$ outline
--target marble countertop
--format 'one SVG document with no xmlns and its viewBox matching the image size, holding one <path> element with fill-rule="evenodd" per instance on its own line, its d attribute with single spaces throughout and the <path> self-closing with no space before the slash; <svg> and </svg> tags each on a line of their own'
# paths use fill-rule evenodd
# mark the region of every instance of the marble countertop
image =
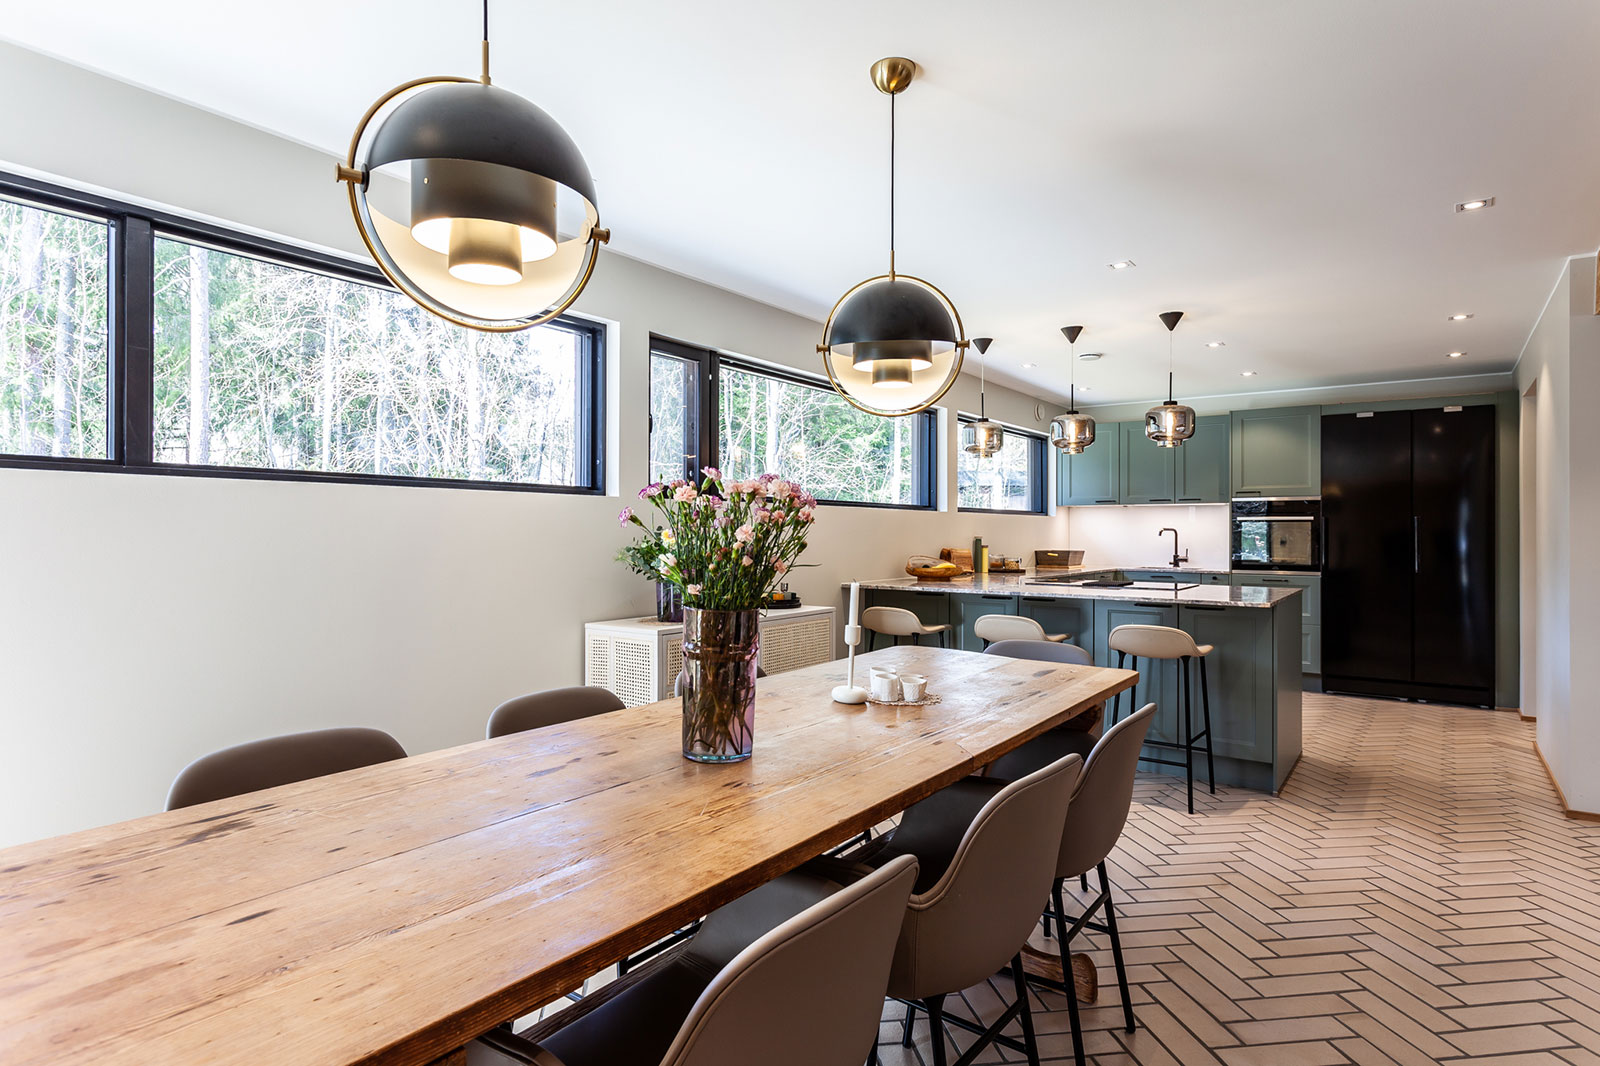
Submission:
<svg viewBox="0 0 1600 1066">
<path fill-rule="evenodd" d="M 1166 605 L 1209 606 L 1272 607 L 1300 594 L 1301 589 L 1284 587 L 1242 587 L 1225 584 L 1198 584 L 1190 588 L 1157 589 L 1151 588 L 1100 588 L 1054 582 L 1040 582 L 1034 574 L 993 574 L 973 575 L 946 580 L 919 579 L 908 576 L 859 581 L 863 588 L 939 592 L 976 595 L 1020 595 L 1065 598 L 1091 598 Z M 1047 571 L 1048 575 L 1071 574 L 1076 578 L 1089 579 L 1116 569 L 1143 569 L 1137 568 L 1065 568 Z M 1184 569 L 1183 573 L 1201 574 L 1209 571 Z"/>
</svg>

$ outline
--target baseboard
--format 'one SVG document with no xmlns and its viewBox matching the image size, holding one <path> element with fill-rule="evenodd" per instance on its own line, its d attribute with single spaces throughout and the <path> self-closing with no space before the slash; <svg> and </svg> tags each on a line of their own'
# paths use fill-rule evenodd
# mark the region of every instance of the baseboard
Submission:
<svg viewBox="0 0 1600 1066">
<path fill-rule="evenodd" d="M 1537 721 L 1536 716 L 1521 714 L 1519 709 L 1518 714 L 1521 721 L 1526 722 L 1533 722 Z"/>
<path fill-rule="evenodd" d="M 1532 744 L 1533 750 L 1544 768 L 1557 796 L 1559 804 L 1567 818 L 1577 820 L 1600 823 L 1600 813 L 1575 810 L 1569 807 L 1560 786 L 1543 755 L 1536 740 Z"/>
</svg>

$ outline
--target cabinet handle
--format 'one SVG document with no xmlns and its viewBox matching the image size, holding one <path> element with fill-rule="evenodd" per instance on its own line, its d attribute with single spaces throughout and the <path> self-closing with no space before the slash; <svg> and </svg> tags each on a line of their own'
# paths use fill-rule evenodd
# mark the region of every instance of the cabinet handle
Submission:
<svg viewBox="0 0 1600 1066">
<path fill-rule="evenodd" d="M 1096 499 L 1093 503 L 1100 504 L 1114 504 L 1120 502 L 1115 499 Z"/>
<path fill-rule="evenodd" d="M 927 591 L 917 590 L 914 595 L 926 597 L 941 597 L 947 595 L 947 593 L 932 591 Z"/>
<path fill-rule="evenodd" d="M 1191 605 L 1184 605 L 1183 609 L 1187 611 L 1215 611 L 1219 612 L 1225 610 L 1226 608 L 1219 606 Z"/>
<path fill-rule="evenodd" d="M 1273 584 L 1288 584 L 1291 582 L 1286 578 L 1282 578 L 1264 577 L 1259 579 L 1264 583 Z"/>
<path fill-rule="evenodd" d="M 1054 597 L 1032 596 L 1026 596 L 1022 598 L 1024 602 L 1037 603 L 1048 603 L 1053 602 Z"/>
<path fill-rule="evenodd" d="M 1178 502 L 1204 502 L 1204 498 L 1179 498 Z"/>
<path fill-rule="evenodd" d="M 1153 503 L 1166 503 L 1173 502 L 1171 498 L 1150 498 L 1148 502 Z"/>
<path fill-rule="evenodd" d="M 1257 497 L 1261 495 L 1261 490 L 1234 490 L 1234 496 L 1248 496 Z"/>
<path fill-rule="evenodd" d="M 1420 573 L 1420 517 L 1414 515 L 1413 522 L 1414 562 L 1414 573 Z"/>
</svg>

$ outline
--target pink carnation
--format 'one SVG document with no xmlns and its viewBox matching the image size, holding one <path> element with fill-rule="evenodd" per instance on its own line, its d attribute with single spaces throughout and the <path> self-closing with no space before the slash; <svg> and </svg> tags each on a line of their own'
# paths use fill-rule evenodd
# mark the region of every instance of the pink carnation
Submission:
<svg viewBox="0 0 1600 1066">
<path fill-rule="evenodd" d="M 619 525 L 626 526 L 634 513 L 632 507 L 628 506 L 623 508 L 619 515 Z"/>
</svg>

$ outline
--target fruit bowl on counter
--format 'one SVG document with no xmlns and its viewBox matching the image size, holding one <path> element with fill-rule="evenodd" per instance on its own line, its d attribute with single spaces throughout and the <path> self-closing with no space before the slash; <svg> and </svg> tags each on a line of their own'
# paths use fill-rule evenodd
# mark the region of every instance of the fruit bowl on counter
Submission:
<svg viewBox="0 0 1600 1066">
<path fill-rule="evenodd" d="M 951 561 L 937 559 L 927 556 L 919 555 L 911 557 L 905 567 L 905 572 L 912 577 L 929 580 L 948 580 L 970 573 L 967 569 Z"/>
</svg>

